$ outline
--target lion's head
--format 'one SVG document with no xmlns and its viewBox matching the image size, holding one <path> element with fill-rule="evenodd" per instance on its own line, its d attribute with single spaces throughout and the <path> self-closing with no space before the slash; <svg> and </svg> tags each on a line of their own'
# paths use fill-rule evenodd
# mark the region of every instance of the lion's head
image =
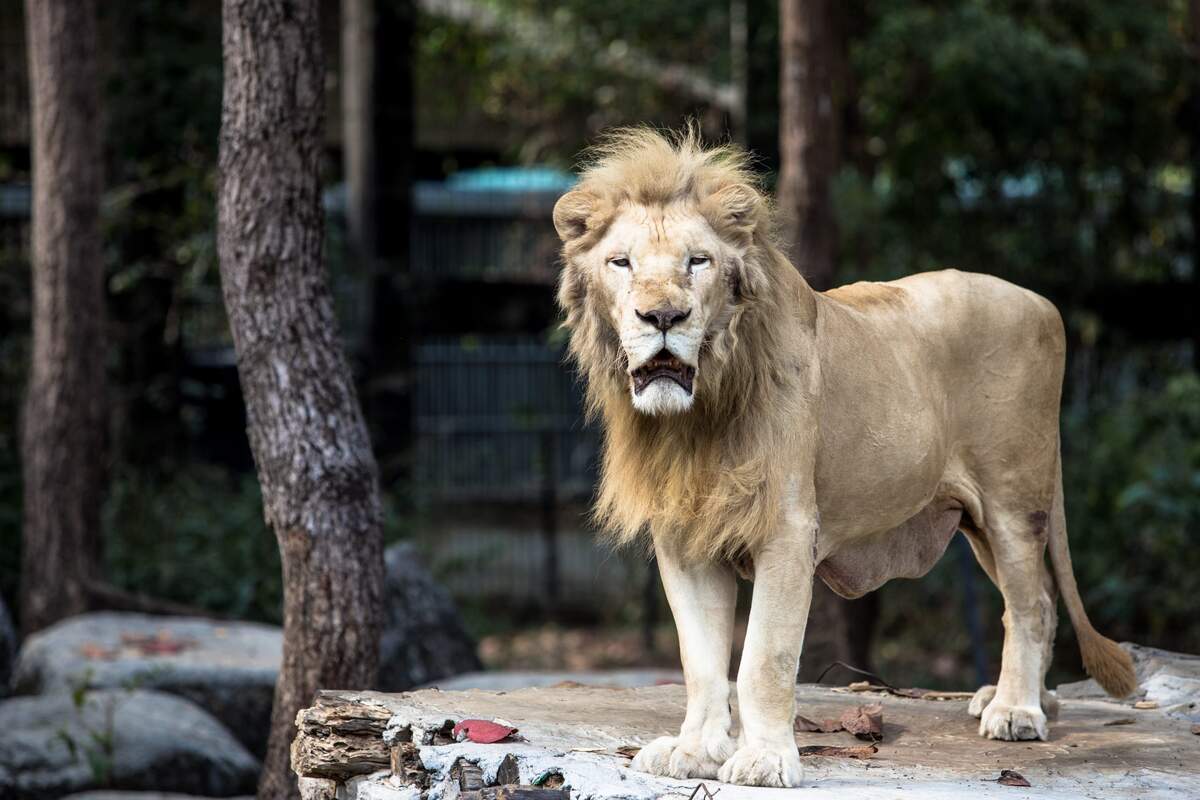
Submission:
<svg viewBox="0 0 1200 800">
<path fill-rule="evenodd" d="M 611 389 L 618 383 L 636 410 L 652 416 L 691 411 L 697 397 L 718 392 L 726 336 L 735 328 L 739 312 L 763 283 L 758 243 L 769 224 L 768 208 L 742 153 L 728 147 L 703 150 L 692 132 L 672 140 L 646 129 L 617 132 L 595 151 L 595 161 L 583 172 L 578 186 L 557 201 L 553 221 L 563 241 L 564 267 L 558 296 L 572 334 L 572 352 L 587 372 L 591 391 Z"/>
<path fill-rule="evenodd" d="M 790 465 L 786 461 L 788 439 L 796 435 L 794 407 L 812 373 L 801 343 L 814 316 L 811 293 L 772 241 L 770 210 L 743 153 L 727 146 L 704 150 L 693 131 L 669 138 L 647 129 L 617 132 L 596 149 L 576 188 L 559 199 L 553 219 L 563 241 L 563 267 L 558 296 L 570 334 L 570 352 L 585 377 L 590 414 L 603 420 L 605 443 L 596 518 L 621 543 L 635 542 L 648 529 L 657 537 L 676 535 L 694 557 L 737 558 L 776 525 Z"/>
</svg>

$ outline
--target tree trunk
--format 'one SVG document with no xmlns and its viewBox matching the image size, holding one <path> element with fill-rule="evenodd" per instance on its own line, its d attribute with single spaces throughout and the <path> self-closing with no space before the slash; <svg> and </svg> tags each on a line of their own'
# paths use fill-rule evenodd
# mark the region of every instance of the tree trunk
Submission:
<svg viewBox="0 0 1200 800">
<path fill-rule="evenodd" d="M 279 539 L 284 581 L 284 651 L 274 704 L 271 735 L 259 790 L 259 798 L 295 797 L 298 790 L 288 762 L 296 715 L 320 687 L 363 688 L 373 684 L 377 669 L 382 587 L 381 512 L 374 459 L 347 360 L 339 342 L 332 300 L 322 265 L 323 227 L 319 175 L 323 128 L 324 76 L 316 0 L 223 1 L 224 94 L 221 129 L 218 244 L 225 301 L 236 348 L 251 445 L 263 493 L 265 519 Z"/>
<path fill-rule="evenodd" d="M 105 296 L 98 207 L 102 188 L 102 148 L 100 139 L 95 0 L 26 0 L 26 14 L 32 112 L 33 205 L 32 245 L 33 291 L 32 358 L 23 417 L 22 440 L 24 501 L 21 624 L 27 634 L 87 608 L 87 583 L 99 555 L 99 529 L 105 477 Z"/>
<path fill-rule="evenodd" d="M 1184 120 L 1189 145 L 1191 165 L 1191 192 L 1189 210 L 1192 234 L 1192 267 L 1191 286 L 1193 301 L 1200 300 L 1200 0 L 1188 0 L 1188 30 L 1187 49 L 1192 61 L 1192 87 L 1185 105 Z M 1191 336 L 1194 368 L 1200 369 L 1200 315 L 1193 313 L 1191 317 Z"/>
<path fill-rule="evenodd" d="M 793 263 L 817 290 L 828 289 L 833 283 L 837 237 L 830 196 L 831 183 L 839 164 L 838 115 L 834 83 L 841 43 L 837 27 L 833 0 L 780 0 L 780 168 L 777 195 L 782 235 Z"/>
</svg>

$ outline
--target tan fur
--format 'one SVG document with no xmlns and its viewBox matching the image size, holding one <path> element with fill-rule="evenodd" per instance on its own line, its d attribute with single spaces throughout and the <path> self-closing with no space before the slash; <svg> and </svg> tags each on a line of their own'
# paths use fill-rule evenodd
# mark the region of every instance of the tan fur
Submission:
<svg viewBox="0 0 1200 800">
<path fill-rule="evenodd" d="M 867 282 L 860 282 L 853 284 L 834 288 L 822 293 L 827 297 L 856 309 L 862 310 L 877 306 L 902 306 L 904 295 L 902 291 L 886 284 Z"/>
<path fill-rule="evenodd" d="M 814 293 L 773 241 L 773 217 L 744 155 L 728 147 L 705 150 L 691 131 L 672 138 L 641 129 L 616 133 L 596 149 L 577 186 L 557 203 L 553 220 L 565 244 L 558 300 L 566 315 L 571 355 L 584 375 L 589 414 L 602 423 L 604 446 L 596 518 L 620 545 L 652 540 L 679 629 L 689 688 L 688 720 L 678 736 L 655 740 L 634 767 L 677 777 L 713 777 L 754 785 L 797 786 L 801 772 L 791 735 L 792 689 L 814 576 L 853 596 L 895 577 L 918 577 L 938 559 L 957 526 L 966 532 L 979 561 L 1004 595 L 1006 635 L 998 684 L 981 689 L 970 707 L 986 737 L 1006 740 L 1047 739 L 1045 679 L 1054 633 L 1056 584 L 1078 635 L 1086 667 L 1107 691 L 1124 696 L 1136 685 L 1129 655 L 1091 628 L 1071 572 L 1062 496 L 1058 415 L 1066 345 L 1061 317 L 1046 299 L 994 277 L 950 270 Z M 726 680 L 734 566 L 754 571 L 754 597 L 738 687 L 743 742 L 732 756 Z M 662 349 L 696 370 L 693 392 L 665 377 L 637 385 L 638 370 Z M 656 308 L 688 312 L 677 328 L 657 329 L 644 312 Z M 692 253 L 705 255 L 694 272 Z"/>
</svg>

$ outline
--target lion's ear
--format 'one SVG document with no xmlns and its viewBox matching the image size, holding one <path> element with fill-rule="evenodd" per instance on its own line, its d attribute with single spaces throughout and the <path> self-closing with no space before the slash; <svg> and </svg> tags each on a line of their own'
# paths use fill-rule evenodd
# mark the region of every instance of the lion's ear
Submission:
<svg viewBox="0 0 1200 800">
<path fill-rule="evenodd" d="M 751 236 L 759 222 L 764 203 L 761 194 L 751 186 L 739 183 L 726 186 L 715 192 L 706 199 L 705 204 L 707 215 L 716 229 L 727 236 Z"/>
<path fill-rule="evenodd" d="M 568 242 L 581 236 L 587 232 L 589 227 L 589 220 L 597 209 L 598 199 L 593 193 L 577 189 L 566 193 L 556 202 L 553 212 L 553 222 L 558 233 L 563 242 Z"/>
</svg>

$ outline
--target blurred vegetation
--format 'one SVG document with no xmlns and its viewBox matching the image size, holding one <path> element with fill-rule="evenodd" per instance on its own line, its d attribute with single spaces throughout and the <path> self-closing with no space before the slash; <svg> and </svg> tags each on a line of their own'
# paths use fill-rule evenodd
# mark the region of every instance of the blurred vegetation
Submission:
<svg viewBox="0 0 1200 800">
<path fill-rule="evenodd" d="M 1068 516 L 1079 583 L 1097 626 L 1120 637 L 1177 649 L 1200 650 L 1194 598 L 1200 593 L 1200 389 L 1193 341 L 1156 332 L 1162 321 L 1142 289 L 1195 287 L 1197 238 L 1187 213 L 1195 188 L 1188 92 L 1200 82 L 1186 44 L 1183 0 L 918 0 L 845 3 L 849 79 L 843 87 L 844 164 L 834 190 L 841 245 L 840 280 L 881 279 L 945 265 L 994 273 L 1044 292 L 1063 308 L 1072 344 L 1063 419 Z M 204 421 L 189 415 L 180 377 L 187 348 L 226 341 L 214 248 L 214 176 L 220 103 L 219 18 L 193 3 L 138 0 L 105 8 L 112 69 L 107 73 L 108 190 L 104 206 L 112 326 L 113 486 L 105 518 L 109 577 L 123 586 L 239 616 L 278 618 L 278 556 L 262 522 L 255 482 L 195 456 Z M 505 23 L 490 29 L 420 14 L 415 51 L 419 126 L 435 130 L 480 125 L 497 132 L 496 162 L 567 164 L 602 127 L 645 122 L 674 125 L 694 113 L 715 136 L 726 120 L 696 100 L 633 77 L 593 54 L 638 54 L 693 69 L 717 84 L 729 80 L 728 6 L 689 0 L 677 3 L 492 0 L 484 4 Z M 924 580 L 886 586 L 878 638 L 880 667 L 893 681 L 963 686 L 967 644 L 959 617 L 962 572 L 950 556 Z M 774 4 L 750 2 L 750 115 L 746 136 L 768 174 L 775 168 L 777 34 Z M 27 356 L 28 275 L 11 251 L 0 250 L 0 419 L 15 421 Z M 18 564 L 20 485 L 16 425 L 0 424 L 0 591 L 13 598 Z M 981 590 L 991 661 L 999 661 L 998 594 Z M 418 174 L 436 175 L 455 168 L 454 156 L 424 151 Z M 1094 303 L 1097 294 L 1127 299 L 1131 309 L 1116 321 Z M 1059 663 L 1077 664 L 1064 626 Z M 523 27 L 541 37 L 539 44 L 512 34 Z M 952 665 L 931 660 L 947 650 L 959 655 Z"/>
</svg>

